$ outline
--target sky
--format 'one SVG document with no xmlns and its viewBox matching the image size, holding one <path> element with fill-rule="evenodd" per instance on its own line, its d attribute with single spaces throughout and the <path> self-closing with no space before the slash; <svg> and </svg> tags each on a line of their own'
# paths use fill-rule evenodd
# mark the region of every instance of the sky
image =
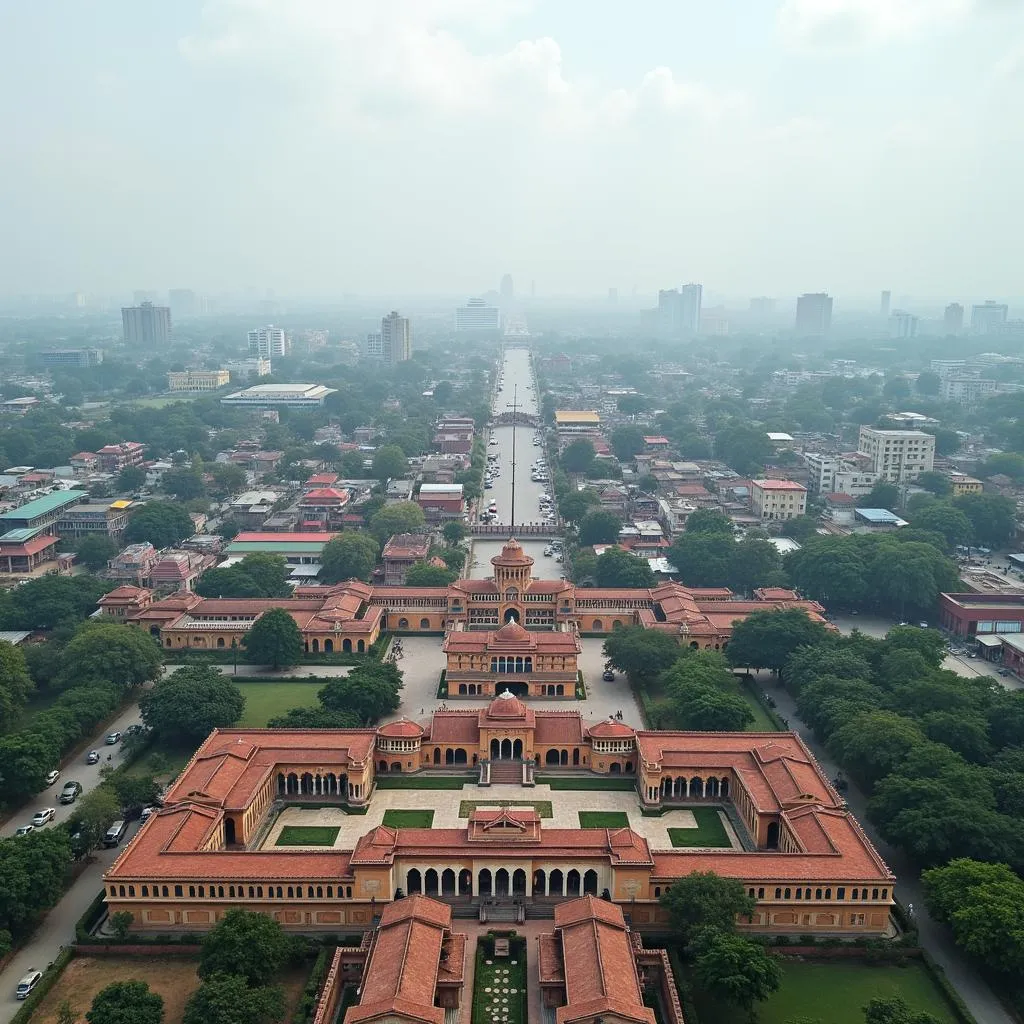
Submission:
<svg viewBox="0 0 1024 1024">
<path fill-rule="evenodd" d="M 534 280 L 538 294 L 646 293 L 694 279 L 716 294 L 787 296 L 823 289 L 837 295 L 901 294 L 963 299 L 1020 295 L 1024 226 L 1024 2 L 1020 0 L 508 0 L 50 0 L 46 4 L 0 0 L 0 294 L 261 287 L 292 295 L 481 294 L 509 271 L 522 291 Z"/>
</svg>

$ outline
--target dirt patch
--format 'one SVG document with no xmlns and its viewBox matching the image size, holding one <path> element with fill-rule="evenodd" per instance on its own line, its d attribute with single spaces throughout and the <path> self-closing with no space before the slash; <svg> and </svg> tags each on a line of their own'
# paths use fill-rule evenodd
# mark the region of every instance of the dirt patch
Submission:
<svg viewBox="0 0 1024 1024">
<path fill-rule="evenodd" d="M 200 984 L 196 960 L 158 957 L 119 958 L 78 956 L 72 959 L 31 1017 L 32 1024 L 56 1024 L 58 1009 L 63 1000 L 68 1000 L 80 1019 L 84 1018 L 96 994 L 109 984 L 120 981 L 141 980 L 164 998 L 164 1024 L 180 1024 L 187 1001 Z"/>
</svg>

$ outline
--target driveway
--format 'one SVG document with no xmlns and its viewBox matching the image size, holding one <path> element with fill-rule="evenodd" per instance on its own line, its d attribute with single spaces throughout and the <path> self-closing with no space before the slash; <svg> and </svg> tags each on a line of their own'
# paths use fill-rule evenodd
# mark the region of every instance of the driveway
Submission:
<svg viewBox="0 0 1024 1024">
<path fill-rule="evenodd" d="M 1013 1024 L 1013 1019 L 955 945 L 945 927 L 932 920 L 925 907 L 924 892 L 918 878 L 918 872 L 902 852 L 884 842 L 867 819 L 866 811 L 867 799 L 851 782 L 846 797 L 851 809 L 880 854 L 899 878 L 895 891 L 904 906 L 913 906 L 915 923 L 919 930 L 921 944 L 933 955 L 980 1024 Z M 834 778 L 840 769 L 800 717 L 790 696 L 768 671 L 758 674 L 758 682 L 775 700 L 778 712 L 788 720 L 791 729 L 797 731 L 829 777 Z"/>
</svg>

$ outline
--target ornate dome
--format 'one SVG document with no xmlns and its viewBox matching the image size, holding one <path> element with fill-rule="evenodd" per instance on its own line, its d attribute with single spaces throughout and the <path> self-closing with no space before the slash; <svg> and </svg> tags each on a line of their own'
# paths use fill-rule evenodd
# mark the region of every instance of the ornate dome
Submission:
<svg viewBox="0 0 1024 1024">
<path fill-rule="evenodd" d="M 517 641 L 528 640 L 530 636 L 529 632 L 517 621 L 514 620 L 509 622 L 496 631 L 493 636 L 493 640 L 502 643 Z"/>
<path fill-rule="evenodd" d="M 528 567 L 534 564 L 533 558 L 527 555 L 519 543 L 515 538 L 510 538 L 505 544 L 499 554 L 491 558 L 491 564 L 497 567 Z"/>
<path fill-rule="evenodd" d="M 390 738 L 420 738 L 424 732 L 423 727 L 407 718 L 403 718 L 397 721 L 385 724 L 377 729 L 378 736 Z"/>
<path fill-rule="evenodd" d="M 487 717 L 492 718 L 500 718 L 509 719 L 526 717 L 527 706 L 518 698 L 507 689 L 492 701 L 487 710 Z"/>
</svg>

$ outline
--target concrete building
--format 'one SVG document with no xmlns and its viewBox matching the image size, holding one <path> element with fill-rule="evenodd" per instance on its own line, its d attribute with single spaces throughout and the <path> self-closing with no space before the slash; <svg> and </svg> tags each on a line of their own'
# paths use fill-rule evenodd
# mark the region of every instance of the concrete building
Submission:
<svg viewBox="0 0 1024 1024">
<path fill-rule="evenodd" d="M 470 298 L 465 306 L 456 309 L 455 320 L 455 332 L 496 332 L 501 330 L 501 317 L 499 308 L 488 304 L 482 298 Z"/>
<path fill-rule="evenodd" d="M 751 501 L 753 514 L 765 522 L 791 519 L 806 513 L 807 488 L 790 480 L 759 479 L 751 481 Z"/>
<path fill-rule="evenodd" d="M 964 319 L 964 308 L 962 304 L 954 302 L 949 304 L 945 307 L 943 321 L 944 328 L 947 335 L 957 335 L 961 333 L 963 329 Z"/>
<path fill-rule="evenodd" d="M 891 483 L 905 483 L 915 480 L 923 472 L 929 472 L 934 468 L 935 436 L 918 430 L 885 430 L 861 425 L 858 440 L 858 451 L 870 459 L 870 469 L 878 478 Z"/>
<path fill-rule="evenodd" d="M 982 481 L 962 473 L 950 473 L 949 476 L 952 497 L 957 497 L 965 494 L 982 493 L 984 489 L 984 485 Z"/>
<path fill-rule="evenodd" d="M 103 350 L 95 348 L 65 348 L 43 351 L 39 356 L 42 365 L 51 367 L 56 366 L 68 366 L 80 368 L 85 368 L 101 364 L 103 360 Z"/>
<path fill-rule="evenodd" d="M 948 376 L 942 378 L 940 395 L 944 400 L 956 402 L 964 406 L 974 406 L 982 399 L 995 393 L 999 384 L 995 380 L 964 376 Z"/>
<path fill-rule="evenodd" d="M 215 370 L 197 370 L 173 371 L 168 373 L 168 390 L 180 392 L 198 392 L 215 390 L 230 383 L 230 372 L 227 368 Z"/>
<path fill-rule="evenodd" d="M 42 529 L 52 533 L 56 523 L 69 509 L 88 499 L 88 492 L 79 490 L 61 490 L 35 499 L 8 512 L 0 514 L 0 533 L 16 530 L 35 530 Z"/>
<path fill-rule="evenodd" d="M 599 413 L 594 410 L 556 410 L 555 415 L 555 428 L 560 438 L 571 440 L 578 436 L 586 436 L 600 434 L 601 418 Z"/>
<path fill-rule="evenodd" d="M 383 576 L 382 582 L 384 586 L 404 586 L 408 570 L 415 564 L 428 558 L 430 550 L 430 537 L 422 534 L 398 534 L 390 537 L 385 544 L 382 552 Z"/>
<path fill-rule="evenodd" d="M 982 304 L 973 305 L 971 311 L 971 330 L 977 333 L 987 333 L 997 328 L 1007 321 L 1008 311 L 1008 306 L 991 300 L 987 300 Z"/>
<path fill-rule="evenodd" d="M 224 366 L 233 380 L 246 381 L 269 375 L 272 371 L 272 363 L 269 358 L 255 357 L 247 359 L 227 361 Z"/>
<path fill-rule="evenodd" d="M 410 322 L 407 318 L 400 316 L 397 311 L 392 311 L 381 320 L 381 341 L 382 353 L 381 357 L 385 363 L 390 364 L 410 360 L 412 351 Z"/>
<path fill-rule="evenodd" d="M 6 528 L 6 524 L 0 524 L 0 575 L 12 575 L 33 574 L 55 560 L 58 538 L 47 532 L 45 527 L 27 528 L 22 527 Z"/>
<path fill-rule="evenodd" d="M 144 459 L 146 447 L 142 444 L 137 442 L 122 442 L 120 443 L 107 445 L 99 449 L 97 453 L 99 467 L 103 472 L 115 473 L 127 467 L 140 465 Z"/>
<path fill-rule="evenodd" d="M 122 307 L 122 321 L 124 341 L 126 345 L 154 348 L 170 341 L 172 331 L 171 312 L 169 307 L 155 306 L 152 302 L 144 301 L 139 305 L 128 307 Z"/>
<path fill-rule="evenodd" d="M 301 383 L 255 385 L 226 396 L 220 400 L 221 404 L 238 407 L 263 408 L 283 407 L 298 408 L 321 408 L 326 398 L 338 390 L 321 385 Z"/>
<path fill-rule="evenodd" d="M 74 505 L 63 512 L 56 524 L 56 531 L 62 538 L 79 539 L 83 537 L 96 535 L 105 536 L 118 543 L 127 526 L 129 509 L 133 502 L 126 500 L 112 502 L 84 503 Z"/>
<path fill-rule="evenodd" d="M 423 510 L 427 522 L 434 524 L 454 519 L 461 519 L 465 513 L 465 504 L 462 484 L 422 484 L 415 500 Z"/>
<path fill-rule="evenodd" d="M 895 310 L 889 318 L 889 333 L 892 338 L 910 338 L 916 336 L 919 322 L 918 317 L 901 310 Z"/>
<path fill-rule="evenodd" d="M 970 637 L 999 634 L 1021 634 L 1024 630 L 1024 593 L 1013 593 L 994 595 L 975 593 L 944 593 L 939 595 L 939 625 L 957 636 Z"/>
<path fill-rule="evenodd" d="M 273 325 L 269 325 L 251 330 L 247 334 L 249 358 L 260 358 L 272 361 L 276 358 L 286 357 L 290 351 L 290 341 L 286 331 Z"/>
<path fill-rule="evenodd" d="M 833 303 L 832 297 L 825 293 L 806 293 L 798 297 L 794 329 L 796 334 L 802 336 L 821 336 L 827 334 L 830 328 Z"/>
<path fill-rule="evenodd" d="M 883 320 L 888 319 L 890 314 L 891 294 L 891 290 L 884 290 L 881 292 L 880 305 L 880 314 Z"/>
<path fill-rule="evenodd" d="M 698 283 L 689 283 L 678 289 L 659 290 L 658 308 L 656 312 L 659 331 L 665 336 L 675 338 L 692 336 L 699 332 L 701 323 L 702 285 Z"/>
<path fill-rule="evenodd" d="M 194 290 L 190 289 L 170 289 L 168 293 L 168 301 L 172 316 L 176 319 L 184 317 L 193 317 L 201 313 L 201 303 Z"/>
</svg>

